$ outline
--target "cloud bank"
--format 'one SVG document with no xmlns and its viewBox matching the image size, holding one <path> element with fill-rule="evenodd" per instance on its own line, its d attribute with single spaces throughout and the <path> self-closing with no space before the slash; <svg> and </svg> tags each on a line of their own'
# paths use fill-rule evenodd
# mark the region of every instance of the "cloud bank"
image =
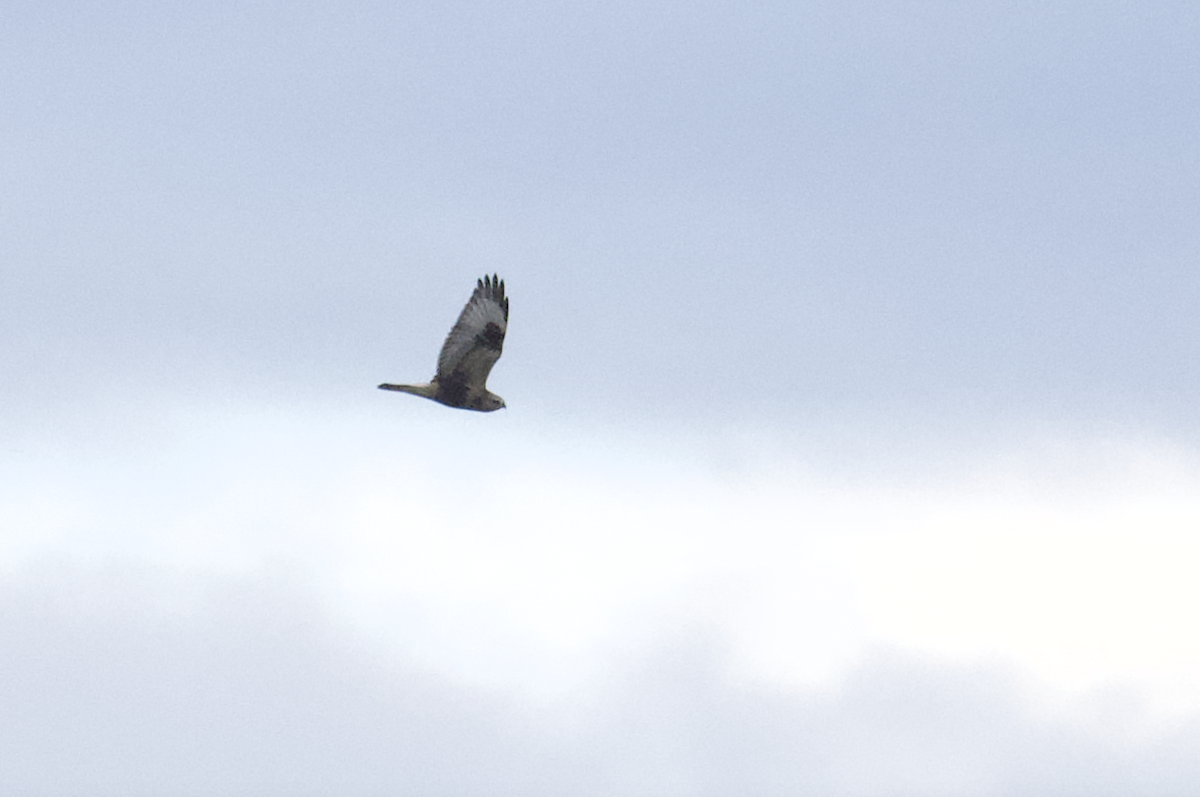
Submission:
<svg viewBox="0 0 1200 797">
<path fill-rule="evenodd" d="M 421 430 L 364 413 L 334 421 L 325 412 L 200 413 L 179 424 L 172 439 L 29 451 L 6 461 L 4 584 L 0 597 L 1 784 L 6 790 L 62 793 L 533 794 L 926 794 L 1183 794 L 1196 775 L 1196 651 L 1184 629 L 1195 627 L 1190 535 L 1197 514 L 1194 461 L 1150 447 L 1107 446 L 978 467 L 974 473 L 832 479 L 756 440 L 664 445 L 639 437 L 537 437 L 529 428 L 492 432 L 494 444 L 507 451 L 506 467 L 475 484 L 468 502 L 456 477 L 475 454 L 475 433 L 443 415 Z M 1078 480 L 1046 481 L 1058 468 Z"/>
<path fill-rule="evenodd" d="M 786 691 L 733 678 L 719 639 L 699 628 L 664 629 L 660 638 L 613 668 L 608 677 L 548 703 L 523 699 L 519 693 L 480 689 L 422 670 L 357 638 L 288 589 L 237 580 L 207 581 L 187 599 L 179 598 L 179 581 L 164 589 L 164 573 L 119 563 L 97 571 L 48 560 L 5 586 L 0 599 L 0 631 L 7 643 L 0 664 L 0 783 L 7 793 L 102 794 L 497 794 L 879 794 L 1187 794 L 1200 773 L 1194 756 L 1200 725 L 1195 719 L 1148 735 L 1131 732 L 1140 720 L 1137 702 L 1119 692 L 1091 694 L 1068 712 L 1046 713 L 1025 681 L 1000 666 L 939 664 L 890 649 L 875 649 L 830 686 Z"/>
</svg>

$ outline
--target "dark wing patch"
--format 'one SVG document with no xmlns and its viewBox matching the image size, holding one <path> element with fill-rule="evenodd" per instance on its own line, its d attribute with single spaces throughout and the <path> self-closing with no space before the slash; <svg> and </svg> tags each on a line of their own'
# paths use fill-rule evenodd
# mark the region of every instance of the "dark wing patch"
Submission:
<svg viewBox="0 0 1200 797">
<path fill-rule="evenodd" d="M 478 344 L 487 348 L 502 352 L 504 333 L 496 323 L 489 322 L 484 329 L 476 338 Z"/>
</svg>

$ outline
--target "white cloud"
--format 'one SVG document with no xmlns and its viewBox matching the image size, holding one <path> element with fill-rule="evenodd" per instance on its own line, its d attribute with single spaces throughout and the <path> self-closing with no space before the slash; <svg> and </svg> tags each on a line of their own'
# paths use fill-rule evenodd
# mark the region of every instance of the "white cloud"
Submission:
<svg viewBox="0 0 1200 797">
<path fill-rule="evenodd" d="M 529 702 L 521 692 L 466 687 L 448 674 L 423 673 L 352 633 L 291 585 L 237 578 L 190 580 L 186 572 L 123 563 L 94 570 L 48 560 L 0 589 L 0 630 L 7 643 L 0 661 L 0 789 L 75 794 L 399 793 L 660 794 L 796 793 L 859 794 L 1185 794 L 1196 776 L 1196 724 L 1136 740 L 1114 733 L 1132 714 L 1110 700 L 1088 701 L 1073 717 L 1052 718 L 1037 710 L 1020 678 L 997 666 L 945 665 L 879 648 L 844 672 L 836 688 L 785 689 L 736 682 L 720 636 L 695 625 L 656 623 L 657 637 L 610 671 L 601 687 L 572 693 L 553 705 Z M 162 597 L 181 590 L 194 594 L 187 604 L 164 608 Z"/>
<path fill-rule="evenodd" d="M 313 412 L 276 409 L 267 414 L 195 415 L 158 448 L 140 442 L 121 452 L 51 452 L 24 458 L 5 494 L 6 560 L 9 571 L 42 555 L 65 555 L 80 561 L 130 560 L 216 573 L 286 572 L 320 596 L 331 612 L 365 632 L 419 653 L 422 666 L 483 684 L 516 686 L 546 697 L 586 682 L 613 652 L 645 641 L 664 620 L 713 623 L 729 639 L 740 678 L 801 686 L 828 681 L 867 647 L 881 642 L 958 661 L 985 658 L 1010 661 L 1061 689 L 1084 690 L 1112 681 L 1131 680 L 1177 711 L 1200 708 L 1200 647 L 1186 630 L 1196 625 L 1200 594 L 1190 576 L 1198 555 L 1190 533 L 1200 518 L 1199 471 L 1178 451 L 1141 442 L 1082 447 L 1077 458 L 1041 456 L 1037 445 L 953 474 L 923 475 L 915 485 L 893 476 L 837 484 L 768 447 L 721 446 L 737 468 L 715 468 L 703 442 L 666 445 L 649 437 L 536 437 L 516 419 L 483 438 L 436 411 L 420 417 L 421 429 L 367 414 L 332 423 Z"/>
<path fill-rule="evenodd" d="M 112 760 L 109 784 L 191 784 L 218 793 L 231 783 L 297 786 L 296 778 L 371 788 L 403 779 L 380 745 L 427 755 L 407 706 L 416 698 L 428 718 L 458 705 L 430 745 L 425 784 L 462 770 L 453 739 L 466 737 L 479 774 L 465 789 L 508 783 L 587 792 L 570 773 L 592 772 L 597 793 L 704 793 L 751 783 L 772 794 L 803 783 L 834 793 L 1005 791 L 1005 784 L 1099 784 L 1088 761 L 1113 759 L 1113 771 L 1138 774 L 1159 754 L 1163 778 L 1187 769 L 1172 751 L 1200 705 L 1190 531 L 1200 514 L 1193 460 L 1169 447 L 1141 442 L 1082 446 L 1076 457 L 1033 444 L 966 469 L 959 451 L 952 471 L 905 477 L 879 464 L 868 478 L 819 477 L 822 466 L 731 435 L 713 449 L 703 440 L 566 433 L 542 437 L 517 413 L 476 429 L 474 418 L 414 403 L 403 415 L 360 409 L 343 416 L 296 408 L 243 413 L 184 412 L 166 434 L 115 446 L 44 445 L 3 463 L 4 599 L 10 739 L 22 725 L 40 729 L 22 742 L 26 764 L 8 764 L 8 783 L 33 783 L 59 723 L 71 716 L 87 773 Z M 165 763 L 140 778 L 124 768 L 193 746 L 191 775 L 173 780 Z M 214 760 L 238 754 L 247 762 L 227 783 L 206 775 Z M 327 733 L 340 740 L 327 755 L 298 764 Z M 102 741 L 107 716 L 119 716 L 117 741 Z M 208 737 L 238 727 L 226 744 Z M 504 737 L 524 751 L 512 762 Z"/>
</svg>

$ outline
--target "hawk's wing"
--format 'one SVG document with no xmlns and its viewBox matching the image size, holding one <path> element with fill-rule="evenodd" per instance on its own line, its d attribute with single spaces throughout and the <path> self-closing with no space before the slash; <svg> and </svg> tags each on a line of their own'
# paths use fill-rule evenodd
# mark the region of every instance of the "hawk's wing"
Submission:
<svg viewBox="0 0 1200 797">
<path fill-rule="evenodd" d="M 494 275 L 479 280 L 476 289 L 444 343 L 438 359 L 437 380 L 447 382 L 453 377 L 457 380 L 462 380 L 471 388 L 483 389 L 490 371 L 501 355 L 507 324 L 509 303 L 504 293 L 504 283 Z"/>
</svg>

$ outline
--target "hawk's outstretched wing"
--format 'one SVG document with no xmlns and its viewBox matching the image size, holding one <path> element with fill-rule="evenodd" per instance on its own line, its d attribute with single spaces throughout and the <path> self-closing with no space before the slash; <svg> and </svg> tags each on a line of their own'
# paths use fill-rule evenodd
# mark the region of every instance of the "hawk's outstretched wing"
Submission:
<svg viewBox="0 0 1200 797">
<path fill-rule="evenodd" d="M 504 282 L 494 275 L 479 280 L 475 290 L 446 339 L 439 355 L 436 378 L 439 382 L 464 384 L 471 391 L 484 390 L 488 375 L 501 355 L 507 325 L 509 304 L 504 292 Z"/>
</svg>

